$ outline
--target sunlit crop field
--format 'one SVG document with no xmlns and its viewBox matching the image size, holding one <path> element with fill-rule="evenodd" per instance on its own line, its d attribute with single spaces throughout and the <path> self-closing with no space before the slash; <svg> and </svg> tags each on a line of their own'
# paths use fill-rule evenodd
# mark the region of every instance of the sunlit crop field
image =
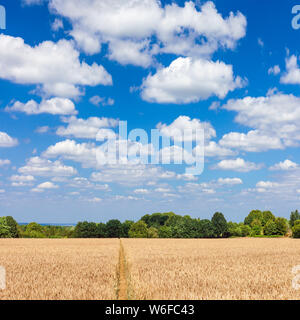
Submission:
<svg viewBox="0 0 300 320">
<path fill-rule="evenodd" d="M 296 276 L 291 273 L 294 265 L 300 265 L 300 241 L 292 239 L 252 239 L 182 240 L 164 240 L 160 239 L 154 240 L 137 240 L 129 239 L 123 240 L 130 278 L 130 294 L 132 299 L 300 299 L 300 290 L 292 289 L 292 279 Z"/>
<path fill-rule="evenodd" d="M 0 239 L 0 265 L 5 267 L 6 271 L 6 290 L 0 290 L 0 299 L 92 299 L 115 299 L 117 282 L 116 275 L 116 267 L 118 263 L 119 249 L 119 240 L 105 240 L 57 239 L 10 239 L 12 240 Z"/>
<path fill-rule="evenodd" d="M 81 299 L 112 300 L 119 299 L 204 299 L 300 299 L 300 290 L 293 289 L 292 281 L 295 276 L 292 272 L 293 267 L 300 264 L 300 241 L 292 239 L 243 239 L 196 240 L 166 239 L 121 239 L 122 251 L 119 239 L 10 239 L 12 240 L 0 239 L 0 265 L 5 267 L 7 275 L 6 290 L 0 290 L 0 299 Z M 120 261 L 124 262 L 120 268 Z"/>
</svg>

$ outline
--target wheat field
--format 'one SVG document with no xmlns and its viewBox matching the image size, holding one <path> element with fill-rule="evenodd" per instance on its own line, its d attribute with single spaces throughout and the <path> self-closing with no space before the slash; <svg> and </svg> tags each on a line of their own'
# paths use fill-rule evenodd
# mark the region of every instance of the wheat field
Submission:
<svg viewBox="0 0 300 320">
<path fill-rule="evenodd" d="M 300 265 L 300 242 L 295 239 L 252 239 L 180 240 L 172 239 L 168 240 L 158 239 L 149 240 L 145 239 L 137 240 L 129 239 L 123 240 L 127 261 L 129 278 L 129 294 L 131 299 L 209 299 L 232 299 L 236 300 L 253 299 L 300 299 L 300 290 L 292 289 L 292 280 L 294 276 L 291 271 L 295 265 Z"/>
<path fill-rule="evenodd" d="M 39 299 L 60 300 L 114 300 L 120 297 L 120 278 L 122 278 L 122 299 L 160 299 L 164 300 L 183 299 L 232 299 L 236 300 L 249 299 L 300 299 L 300 291 L 292 288 L 293 275 L 291 271 L 293 267 L 300 264 L 300 241 L 292 239 L 244 239 L 191 240 L 171 239 L 122 239 L 120 244 L 120 239 L 0 239 L 0 265 L 6 268 L 6 290 L 0 290 L 0 300 L 14 299 L 21 300 Z M 122 269 L 119 264 L 123 259 Z"/>
<path fill-rule="evenodd" d="M 6 290 L 0 290 L 0 300 L 7 299 L 28 300 L 32 299 L 53 300 L 61 299 L 66 300 L 73 299 L 77 300 L 96 299 L 115 299 L 117 287 L 116 268 L 118 263 L 119 249 L 119 240 L 113 239 L 106 240 L 62 239 L 0 239 L 0 265 L 6 268 Z"/>
</svg>

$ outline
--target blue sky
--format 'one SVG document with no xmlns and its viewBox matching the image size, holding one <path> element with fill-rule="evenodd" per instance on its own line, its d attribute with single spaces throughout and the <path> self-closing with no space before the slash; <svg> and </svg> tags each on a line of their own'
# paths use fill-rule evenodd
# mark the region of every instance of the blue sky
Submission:
<svg viewBox="0 0 300 320">
<path fill-rule="evenodd" d="M 106 221 L 110 219 L 137 219 L 146 213 L 170 211 L 207 219 L 216 211 L 222 211 L 228 220 L 241 221 L 250 210 L 258 208 L 271 210 L 277 215 L 288 217 L 291 211 L 298 207 L 300 194 L 299 144 L 300 140 L 300 78 L 299 43 L 300 31 L 292 28 L 292 11 L 295 1 L 238 1 L 231 0 L 191 1 L 115 0 L 111 1 L 83 0 L 2 0 L 0 4 L 6 8 L 7 27 L 0 34 L 0 215 L 12 215 L 20 222 L 74 223 L 80 220 Z M 187 165 L 146 165 L 139 163 L 112 165 L 99 165 L 95 155 L 102 148 L 95 136 L 100 132 L 116 132 L 119 120 L 127 121 L 129 130 L 140 128 L 150 133 L 151 129 L 160 128 L 162 135 L 169 137 L 185 129 L 205 128 L 205 170 L 200 176 L 188 176 L 184 174 Z"/>
</svg>

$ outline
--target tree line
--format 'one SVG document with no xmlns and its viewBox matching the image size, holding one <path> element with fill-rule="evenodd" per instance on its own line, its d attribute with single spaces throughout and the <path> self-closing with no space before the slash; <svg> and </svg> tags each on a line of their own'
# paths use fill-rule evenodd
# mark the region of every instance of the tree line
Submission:
<svg viewBox="0 0 300 320">
<path fill-rule="evenodd" d="M 270 211 L 253 210 L 247 216 L 242 223 L 227 222 L 223 214 L 219 212 L 215 213 L 211 220 L 205 219 L 194 219 L 187 215 L 183 216 L 171 212 L 165 213 L 160 213 L 146 214 L 137 222 L 127 220 L 123 223 L 116 219 L 111 220 L 106 223 L 85 222 L 78 222 L 76 226 L 43 226 L 34 222 L 24 225 L 19 225 L 12 216 L 0 217 L 0 238 L 218 238 L 241 237 L 274 237 L 291 236 L 295 238 L 300 238 L 300 214 L 297 210 L 292 212 L 289 221 L 285 218 L 277 217 Z"/>
</svg>

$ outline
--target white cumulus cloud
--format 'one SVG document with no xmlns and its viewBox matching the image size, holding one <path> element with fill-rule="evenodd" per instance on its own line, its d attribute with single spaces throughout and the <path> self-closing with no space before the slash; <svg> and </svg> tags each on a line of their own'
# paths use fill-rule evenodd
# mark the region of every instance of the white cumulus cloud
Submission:
<svg viewBox="0 0 300 320">
<path fill-rule="evenodd" d="M 0 147 L 13 147 L 17 145 L 18 145 L 18 140 L 15 138 L 13 138 L 6 133 L 4 132 L 0 132 Z"/>
<path fill-rule="evenodd" d="M 59 161 L 58 160 L 53 162 L 49 160 L 38 157 L 32 157 L 34 158 L 30 158 L 27 162 L 26 165 L 18 169 L 18 172 L 24 175 L 28 175 L 46 177 L 63 177 L 72 176 L 76 174 L 78 172 L 73 167 L 64 165 Z"/>
<path fill-rule="evenodd" d="M 277 65 L 274 66 L 268 69 L 268 74 L 278 75 L 281 71 L 279 66 Z"/>
<path fill-rule="evenodd" d="M 1 166 L 10 165 L 11 161 L 7 159 L 0 159 L 0 168 Z"/>
<path fill-rule="evenodd" d="M 223 136 L 219 143 L 222 147 L 239 149 L 250 152 L 255 152 L 266 151 L 272 149 L 284 149 L 280 138 L 266 135 L 257 130 L 251 130 L 247 134 L 235 132 L 228 133 Z"/>
<path fill-rule="evenodd" d="M 280 80 L 281 80 L 281 83 L 288 84 L 300 84 L 300 69 L 298 63 L 298 58 L 296 55 L 292 55 L 292 56 L 286 58 L 286 71 L 282 76 Z"/>
<path fill-rule="evenodd" d="M 300 98 L 290 94 L 275 93 L 264 97 L 247 97 L 237 100 L 229 100 L 227 104 L 222 107 L 224 109 L 237 112 L 235 119 L 236 122 L 245 126 L 254 128 L 254 131 L 250 131 L 247 135 L 243 134 L 232 133 L 225 136 L 221 143 L 225 146 L 236 146 L 247 151 L 259 151 L 271 149 L 280 149 L 292 146 L 298 146 L 300 141 L 300 129 L 299 125 L 300 117 Z"/>
<path fill-rule="evenodd" d="M 290 160 L 286 159 L 285 161 L 281 162 L 278 163 L 271 167 L 270 166 L 270 170 L 288 170 L 298 168 L 298 164 L 294 162 L 293 162 Z"/>
<path fill-rule="evenodd" d="M 159 0 L 130 0 L 126 1 L 120 0 L 89 0 L 87 4 L 85 0 L 50 0 L 50 8 L 55 14 L 67 18 L 71 23 L 73 28 L 70 33 L 81 48 L 90 55 L 101 51 L 104 44 L 108 44 L 109 54 L 110 59 L 116 60 L 122 64 L 130 64 L 148 67 L 154 55 L 162 53 L 168 53 L 187 56 L 209 56 L 220 47 L 232 49 L 236 46 L 237 41 L 245 36 L 247 22 L 245 16 L 239 12 L 235 14 L 231 12 L 225 19 L 217 10 L 213 2 L 209 1 L 197 7 L 192 1 L 186 1 L 182 7 L 174 3 L 163 6 Z"/>
<path fill-rule="evenodd" d="M 149 194 L 149 190 L 145 189 L 135 189 L 134 192 L 136 194 L 141 194 L 141 195 L 145 194 Z"/>
<path fill-rule="evenodd" d="M 209 122 L 202 122 L 198 119 L 194 118 L 194 120 L 187 116 L 180 116 L 176 119 L 169 125 L 161 123 L 157 124 L 157 129 L 159 129 L 162 135 L 172 138 L 175 141 L 194 141 L 196 138 L 196 130 L 204 130 L 204 137 L 208 140 L 216 136 L 216 131 Z"/>
<path fill-rule="evenodd" d="M 89 65 L 85 62 L 80 62 L 79 57 L 80 53 L 75 49 L 72 42 L 65 40 L 61 40 L 56 43 L 49 41 L 42 42 L 34 47 L 24 43 L 22 38 L 0 34 L 0 78 L 20 84 L 26 84 L 37 85 L 37 91 L 50 96 L 65 97 L 73 98 L 82 94 L 82 87 L 87 86 L 108 85 L 112 85 L 112 78 L 102 66 L 95 64 Z"/>
<path fill-rule="evenodd" d="M 255 170 L 259 170 L 262 166 L 260 164 L 256 164 L 252 162 L 246 161 L 245 160 L 241 158 L 239 158 L 235 159 L 223 160 L 213 167 L 213 169 L 226 170 L 228 170 L 240 172 L 247 172 Z"/>
<path fill-rule="evenodd" d="M 37 186 L 37 188 L 42 189 L 56 189 L 59 187 L 51 182 L 45 182 L 40 184 Z"/>
<path fill-rule="evenodd" d="M 42 100 L 40 104 L 33 100 L 31 100 L 26 103 L 22 103 L 18 101 L 11 106 L 8 106 L 4 109 L 8 112 L 23 112 L 29 115 L 35 115 L 44 113 L 48 113 L 54 115 L 72 115 L 77 114 L 74 104 L 71 100 L 67 99 L 59 98 L 54 98 L 47 100 Z"/>
<path fill-rule="evenodd" d="M 14 175 L 10 177 L 10 181 L 13 183 L 11 185 L 14 187 L 23 187 L 32 185 L 32 184 L 35 180 L 35 178 L 33 176 L 29 175 Z"/>
<path fill-rule="evenodd" d="M 63 122 L 68 123 L 67 127 L 62 126 L 58 128 L 56 133 L 60 136 L 95 139 L 100 136 L 110 136 L 115 133 L 108 128 L 113 128 L 117 126 L 119 122 L 118 120 L 110 118 L 106 118 L 92 117 L 85 119 L 78 118 L 74 117 L 62 118 Z"/>
<path fill-rule="evenodd" d="M 225 147 L 220 146 L 219 144 L 214 141 L 210 141 L 209 143 L 205 145 L 204 149 L 204 153 L 205 157 L 221 157 L 232 156 L 236 154 L 236 152 L 232 151 L 232 150 Z M 199 146 L 195 147 L 198 148 L 198 147 Z"/>
<path fill-rule="evenodd" d="M 236 185 L 243 184 L 243 181 L 239 178 L 219 178 L 218 181 L 219 184 L 222 185 Z"/>
<path fill-rule="evenodd" d="M 220 98 L 225 98 L 228 92 L 243 86 L 243 80 L 239 77 L 234 77 L 232 66 L 219 61 L 215 62 L 202 59 L 184 58 L 180 57 L 173 61 L 169 67 L 160 69 L 153 75 L 149 75 L 143 82 L 141 95 L 144 100 L 151 102 L 163 103 L 184 104 L 205 100 L 212 96 L 216 96 Z"/>
</svg>

